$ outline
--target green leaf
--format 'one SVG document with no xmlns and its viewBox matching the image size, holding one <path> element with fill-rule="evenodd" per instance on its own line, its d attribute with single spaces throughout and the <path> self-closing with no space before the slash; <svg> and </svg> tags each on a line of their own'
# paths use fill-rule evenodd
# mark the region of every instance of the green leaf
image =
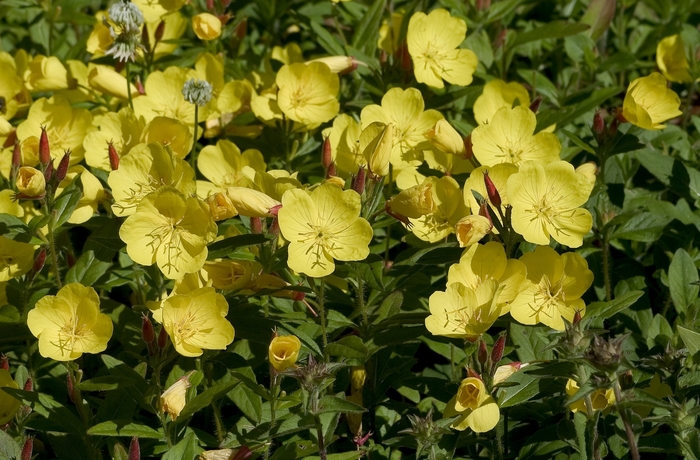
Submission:
<svg viewBox="0 0 700 460">
<path fill-rule="evenodd" d="M 619 297 L 609 302 L 595 302 L 587 305 L 585 317 L 593 319 L 607 319 L 634 304 L 645 292 L 636 290 L 634 291 L 630 291 Z"/>
<path fill-rule="evenodd" d="M 17 459 L 19 460 L 21 452 L 21 447 L 15 442 L 13 438 L 8 435 L 4 430 L 0 430 L 0 459 L 3 456 L 8 459 Z"/>
<path fill-rule="evenodd" d="M 681 326 L 677 326 L 678 333 L 683 341 L 683 342 L 690 352 L 694 355 L 700 351 L 700 333 L 685 328 Z"/>
<path fill-rule="evenodd" d="M 93 220 L 103 223 L 93 231 L 88 237 L 83 248 L 83 252 L 88 251 L 93 251 L 96 258 L 102 261 L 110 262 L 114 256 L 125 244 L 119 236 L 119 230 L 122 222 L 118 219 L 111 219 L 104 217 L 96 217 Z"/>
<path fill-rule="evenodd" d="M 21 242 L 36 244 L 43 244 L 43 242 L 37 238 L 33 237 L 28 226 L 23 223 L 20 219 L 10 214 L 0 213 L 0 235 L 6 238 Z"/>
<path fill-rule="evenodd" d="M 213 401 L 222 397 L 240 383 L 236 379 L 232 379 L 225 382 L 220 382 L 215 384 L 200 394 L 191 399 L 185 406 L 178 417 L 177 421 L 180 423 L 187 420 L 192 415 L 198 411 L 210 405 Z"/>
<path fill-rule="evenodd" d="M 193 431 L 189 431 L 185 437 L 181 441 L 171 448 L 163 455 L 162 460 L 192 460 L 204 450 L 199 447 L 197 437 Z"/>
<path fill-rule="evenodd" d="M 594 91 L 588 98 L 581 102 L 571 106 L 567 106 L 556 110 L 544 110 L 537 115 L 537 122 L 538 120 L 536 131 L 540 131 L 556 123 L 559 127 L 563 127 L 578 117 L 598 107 L 603 103 L 615 96 L 621 91 L 621 87 L 612 87 Z"/>
<path fill-rule="evenodd" d="M 516 385 L 507 387 L 502 389 L 499 395 L 499 408 L 511 407 L 523 403 L 533 398 L 539 391 L 539 381 L 541 377 L 528 374 L 521 370 L 508 378 L 507 383 L 511 384 L 515 383 Z"/>
<path fill-rule="evenodd" d="M 320 408 L 319 414 L 328 413 L 361 413 L 367 411 L 364 407 L 336 396 L 327 395 L 322 398 L 320 402 Z"/>
<path fill-rule="evenodd" d="M 79 177 L 65 188 L 61 194 L 53 203 L 53 209 L 56 213 L 56 220 L 55 227 L 58 228 L 64 224 L 70 217 L 77 206 L 82 196 L 82 192 L 79 186 L 81 182 Z"/>
<path fill-rule="evenodd" d="M 668 278 L 670 293 L 675 309 L 680 313 L 685 313 L 690 305 L 696 302 L 700 290 L 700 286 L 693 284 L 699 280 L 698 271 L 691 256 L 683 249 L 679 248 L 674 255 L 670 264 L 668 274 Z"/>
<path fill-rule="evenodd" d="M 588 144 L 580 138 L 571 132 L 565 129 L 562 129 L 561 132 L 565 135 L 577 146 L 583 150 L 589 153 L 594 154 L 596 153 L 594 149 Z"/>
<path fill-rule="evenodd" d="M 366 53 L 372 53 L 376 48 L 378 33 L 382 19 L 384 10 L 386 4 L 386 0 L 375 0 L 368 9 L 361 22 L 357 25 L 355 34 L 352 43 L 353 47 L 357 48 Z"/>
<path fill-rule="evenodd" d="M 54 424 L 57 428 L 51 431 L 61 431 L 82 436 L 84 433 L 84 426 L 81 420 L 62 404 L 58 402 L 49 395 L 32 391 L 28 391 L 4 387 L 3 391 L 7 393 L 31 407 L 33 411 L 44 417 Z"/>
<path fill-rule="evenodd" d="M 514 47 L 520 46 L 532 42 L 547 39 L 555 39 L 562 38 L 580 33 L 589 29 L 588 25 L 563 21 L 554 21 L 527 32 L 518 33 L 512 45 Z"/>
<path fill-rule="evenodd" d="M 214 243 L 209 246 L 207 259 L 210 260 L 226 257 L 237 249 L 245 247 L 252 246 L 264 243 L 270 239 L 270 236 L 262 234 L 244 234 L 231 237 Z"/>
<path fill-rule="evenodd" d="M 227 395 L 248 419 L 257 424 L 262 418 L 262 398 L 245 385 L 239 384 L 230 391 Z"/>
<path fill-rule="evenodd" d="M 525 326 L 515 323 L 511 323 L 510 328 L 510 336 L 515 346 L 520 361 L 525 362 L 530 362 L 540 360 L 553 359 L 553 351 L 545 349 L 549 343 L 540 337 L 538 333 L 543 328 L 535 326 Z"/>
<path fill-rule="evenodd" d="M 85 286 L 93 286 L 100 278 L 106 274 L 108 269 L 111 265 L 111 263 L 98 260 L 92 250 L 88 250 L 82 254 L 74 266 L 70 268 L 66 276 L 65 283 L 79 283 Z"/>
<path fill-rule="evenodd" d="M 335 342 L 328 344 L 325 350 L 331 356 L 350 358 L 355 358 L 364 361 L 368 355 L 368 348 L 359 337 L 354 335 L 352 336 L 346 336 Z"/>
<path fill-rule="evenodd" d="M 425 265 L 448 264 L 454 263 L 458 261 L 461 255 L 461 252 L 458 248 L 457 244 L 453 243 L 443 243 L 431 247 L 419 250 L 408 258 L 395 262 L 394 266 L 405 265 L 412 265 L 416 264 Z"/>
<path fill-rule="evenodd" d="M 93 426 L 88 430 L 88 434 L 92 435 L 107 436 L 111 437 L 115 436 L 126 437 L 134 437 L 156 439 L 163 439 L 164 435 L 163 432 L 142 424 L 136 423 L 126 420 L 120 421 L 106 421 Z"/>
<path fill-rule="evenodd" d="M 673 219 L 669 216 L 650 212 L 641 212 L 635 211 L 616 216 L 610 223 L 610 225 L 619 225 L 612 234 L 612 238 L 651 243 L 657 241 L 661 236 L 664 229 Z"/>
<path fill-rule="evenodd" d="M 322 47 L 329 53 L 332 55 L 345 55 L 345 51 L 335 38 L 320 24 L 312 20 L 310 23 L 311 28 L 316 35 L 316 40 L 318 40 L 318 44 Z"/>
<path fill-rule="evenodd" d="M 107 376 L 98 377 L 80 382 L 77 386 L 80 391 L 108 391 L 117 389 L 121 386 L 122 387 L 129 385 L 133 385 L 134 380 L 121 376 L 114 376 L 111 375 Z"/>
</svg>

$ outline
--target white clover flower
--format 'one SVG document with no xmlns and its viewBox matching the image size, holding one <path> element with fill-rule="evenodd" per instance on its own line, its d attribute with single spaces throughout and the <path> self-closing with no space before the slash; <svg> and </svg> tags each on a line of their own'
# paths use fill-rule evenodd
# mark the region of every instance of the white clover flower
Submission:
<svg viewBox="0 0 700 460">
<path fill-rule="evenodd" d="M 204 106 L 211 100 L 213 88 L 212 88 L 211 84 L 206 81 L 193 78 L 185 82 L 183 86 L 182 93 L 186 101 L 190 103 L 195 104 L 200 107 Z"/>
<path fill-rule="evenodd" d="M 115 59 L 121 62 L 135 61 L 135 57 L 136 51 L 140 45 L 140 35 L 137 28 L 136 31 L 126 31 L 116 35 L 113 34 L 115 40 L 105 54 L 114 56 Z"/>
<path fill-rule="evenodd" d="M 138 29 L 144 22 L 144 18 L 141 12 L 137 6 L 129 1 L 124 1 L 122 0 L 112 5 L 109 10 L 109 15 L 112 20 L 113 21 L 124 29 L 131 30 L 135 28 Z"/>
</svg>

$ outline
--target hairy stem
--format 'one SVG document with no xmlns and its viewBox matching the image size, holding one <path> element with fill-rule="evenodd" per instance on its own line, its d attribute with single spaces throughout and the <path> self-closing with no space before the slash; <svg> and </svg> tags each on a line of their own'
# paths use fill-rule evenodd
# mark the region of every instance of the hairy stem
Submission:
<svg viewBox="0 0 700 460">
<path fill-rule="evenodd" d="M 618 407 L 617 408 L 624 426 L 628 441 L 628 446 L 630 450 L 630 455 L 633 460 L 640 460 L 639 452 L 634 432 L 627 415 L 626 409 Z M 621 403 L 622 399 L 621 391 L 618 378 L 613 381 L 613 388 L 617 407 Z"/>
</svg>

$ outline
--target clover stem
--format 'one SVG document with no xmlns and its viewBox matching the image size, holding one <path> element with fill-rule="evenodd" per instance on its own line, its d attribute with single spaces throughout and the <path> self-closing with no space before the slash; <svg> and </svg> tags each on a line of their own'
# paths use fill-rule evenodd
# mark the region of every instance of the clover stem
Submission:
<svg viewBox="0 0 700 460">
<path fill-rule="evenodd" d="M 633 429 L 627 416 L 626 408 L 617 407 L 619 414 L 624 426 L 628 441 L 628 446 L 630 450 L 630 455 L 633 460 L 640 460 L 639 452 Z M 622 396 L 619 381 L 616 377 L 613 382 L 613 388 L 616 402 L 616 406 L 619 406 L 622 401 Z"/>
<path fill-rule="evenodd" d="M 192 149 L 190 153 L 190 164 L 193 171 L 197 171 L 195 169 L 196 165 L 195 156 L 197 141 L 198 117 L 198 109 L 199 105 L 195 104 L 194 123 L 194 131 L 193 144 Z"/>
</svg>

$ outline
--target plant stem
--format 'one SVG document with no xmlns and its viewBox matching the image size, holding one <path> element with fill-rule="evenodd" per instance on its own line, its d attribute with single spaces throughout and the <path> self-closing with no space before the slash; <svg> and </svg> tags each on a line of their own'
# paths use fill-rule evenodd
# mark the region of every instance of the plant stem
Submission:
<svg viewBox="0 0 700 460">
<path fill-rule="evenodd" d="M 322 331 L 322 336 L 324 351 L 324 357 L 325 355 L 325 349 L 327 345 L 327 338 L 326 323 L 324 291 L 325 291 L 325 280 L 323 277 L 320 282 L 320 288 L 317 294 L 317 302 L 319 310 L 320 319 Z"/>
<path fill-rule="evenodd" d="M 593 409 L 592 402 L 590 395 L 587 395 L 584 399 L 585 404 L 587 411 L 589 422 L 589 429 L 591 441 L 591 449 L 593 453 L 593 458 L 596 460 L 601 460 L 601 459 L 598 447 L 597 420 L 595 412 Z"/>
<path fill-rule="evenodd" d="M 192 149 L 190 153 L 190 164 L 193 171 L 196 171 L 195 166 L 196 168 L 195 154 L 197 142 L 198 118 L 198 106 L 199 105 L 195 104 L 194 125 L 194 131 L 193 144 Z"/>
<path fill-rule="evenodd" d="M 316 424 L 318 443 L 319 452 L 319 456 L 321 460 L 327 460 L 325 442 L 322 424 L 319 415 L 314 415 L 315 424 Z"/>
<path fill-rule="evenodd" d="M 640 460 L 639 452 L 633 429 L 628 419 L 626 409 L 618 407 L 617 409 L 619 413 L 624 426 L 628 441 L 628 446 L 630 450 L 630 455 L 633 460 Z M 613 388 L 616 401 L 616 406 L 620 404 L 622 400 L 621 391 L 618 378 L 613 381 Z"/>
<path fill-rule="evenodd" d="M 276 403 L 276 398 L 279 386 L 278 380 L 279 376 L 277 372 L 270 366 L 271 371 L 272 375 L 272 381 L 270 387 L 270 424 L 268 430 L 268 437 L 270 441 L 270 446 L 265 449 L 264 456 L 264 460 L 269 459 L 270 449 L 272 446 L 272 431 L 276 422 L 276 411 L 275 407 Z"/>
<path fill-rule="evenodd" d="M 364 301 L 364 286 L 362 277 L 358 275 L 357 280 L 357 292 L 356 294 L 357 306 L 361 313 L 363 318 L 363 326 L 366 327 L 368 326 L 368 319 L 365 302 Z"/>
<path fill-rule="evenodd" d="M 604 282 L 605 286 L 606 300 L 609 303 L 612 299 L 611 281 L 610 272 L 610 251 L 608 237 L 608 231 L 609 230 L 605 229 L 603 235 L 602 249 Z"/>
<path fill-rule="evenodd" d="M 62 283 L 59 270 L 58 263 L 58 259 L 55 241 L 54 229 L 55 221 L 55 217 L 52 212 L 49 217 L 48 228 L 48 234 L 49 246 L 52 263 L 52 269 L 58 289 L 62 288 Z"/>
<path fill-rule="evenodd" d="M 134 110 L 131 90 L 131 86 L 130 69 L 128 60 L 127 59 L 125 66 L 126 75 L 127 91 L 129 107 L 130 107 L 132 111 Z"/>
<path fill-rule="evenodd" d="M 697 84 L 694 80 L 688 92 L 685 104 L 685 108 L 681 126 L 684 131 L 687 126 L 688 121 L 690 120 L 692 104 L 692 101 L 697 89 Z"/>
</svg>

